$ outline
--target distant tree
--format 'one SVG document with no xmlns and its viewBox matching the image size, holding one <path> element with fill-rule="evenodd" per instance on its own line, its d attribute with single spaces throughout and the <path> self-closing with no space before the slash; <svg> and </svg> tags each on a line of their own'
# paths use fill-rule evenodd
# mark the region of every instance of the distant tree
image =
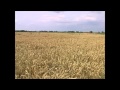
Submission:
<svg viewBox="0 0 120 90">
<path fill-rule="evenodd" d="M 67 31 L 70 33 L 75 33 L 75 31 Z"/>
<path fill-rule="evenodd" d="M 79 31 L 76 31 L 76 33 L 79 33 Z"/>
<path fill-rule="evenodd" d="M 50 31 L 48 32 L 52 32 L 54 31 Z"/>
<path fill-rule="evenodd" d="M 104 33 L 104 31 L 100 32 L 103 33 Z"/>
<path fill-rule="evenodd" d="M 25 30 L 18 30 L 18 32 L 25 32 Z"/>
<path fill-rule="evenodd" d="M 96 33 L 101 33 L 99 31 Z"/>
<path fill-rule="evenodd" d="M 90 33 L 93 33 L 93 31 L 90 31 Z"/>
</svg>

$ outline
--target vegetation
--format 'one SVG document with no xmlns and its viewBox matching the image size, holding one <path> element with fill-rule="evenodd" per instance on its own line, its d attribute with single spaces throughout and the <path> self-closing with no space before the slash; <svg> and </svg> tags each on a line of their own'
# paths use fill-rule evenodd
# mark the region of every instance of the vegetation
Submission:
<svg viewBox="0 0 120 90">
<path fill-rule="evenodd" d="M 72 34 L 66 33 L 52 33 L 40 32 L 42 33 L 34 32 L 36 33 L 29 32 L 23 33 L 25 32 L 16 32 L 15 35 L 15 78 L 18 79 L 68 79 L 72 78 L 81 79 L 104 79 L 105 77 L 105 36 L 103 35 L 97 34 L 81 33 L 83 34 L 76 33 Z"/>
<path fill-rule="evenodd" d="M 93 31 L 90 31 L 90 33 L 93 33 Z"/>
<path fill-rule="evenodd" d="M 57 33 L 55 32 L 62 33 L 92 33 L 105 34 L 105 32 L 103 31 L 101 32 L 97 31 L 99 32 L 88 31 L 90 32 L 77 31 L 51 31 L 53 30 L 49 31 L 43 30 L 37 31 L 33 31 L 21 30 L 17 30 L 14 32 L 53 32 Z"/>
</svg>

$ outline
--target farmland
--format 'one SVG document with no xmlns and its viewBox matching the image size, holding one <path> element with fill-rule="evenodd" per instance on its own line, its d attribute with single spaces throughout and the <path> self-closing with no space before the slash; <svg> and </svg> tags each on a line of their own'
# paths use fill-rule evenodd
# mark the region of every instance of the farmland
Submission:
<svg viewBox="0 0 120 90">
<path fill-rule="evenodd" d="M 15 32 L 15 78 L 18 79 L 73 79 L 71 78 L 78 79 L 105 79 L 105 35 L 100 34 L 88 33 L 57 33 L 48 32 L 50 33 L 44 32 Z"/>
</svg>

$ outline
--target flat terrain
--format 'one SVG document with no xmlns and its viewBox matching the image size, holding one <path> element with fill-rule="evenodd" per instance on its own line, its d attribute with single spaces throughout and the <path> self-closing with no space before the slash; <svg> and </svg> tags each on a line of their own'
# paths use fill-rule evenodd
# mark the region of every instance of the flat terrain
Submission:
<svg viewBox="0 0 120 90">
<path fill-rule="evenodd" d="M 100 34 L 84 33 L 53 33 L 35 32 L 15 32 L 15 78 L 18 79 L 69 79 L 73 78 L 80 79 L 104 79 L 105 77 L 105 35 Z"/>
</svg>

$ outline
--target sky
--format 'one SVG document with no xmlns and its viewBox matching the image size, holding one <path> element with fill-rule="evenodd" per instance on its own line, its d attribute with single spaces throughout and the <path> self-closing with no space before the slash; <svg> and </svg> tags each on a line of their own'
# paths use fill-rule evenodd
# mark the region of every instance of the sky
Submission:
<svg viewBox="0 0 120 90">
<path fill-rule="evenodd" d="M 15 30 L 30 30 L 35 31 L 33 30 L 37 31 L 44 30 L 48 31 L 46 30 L 53 31 L 51 30 L 58 31 L 94 31 L 96 32 L 101 31 L 105 31 L 105 11 L 15 11 Z"/>
</svg>

